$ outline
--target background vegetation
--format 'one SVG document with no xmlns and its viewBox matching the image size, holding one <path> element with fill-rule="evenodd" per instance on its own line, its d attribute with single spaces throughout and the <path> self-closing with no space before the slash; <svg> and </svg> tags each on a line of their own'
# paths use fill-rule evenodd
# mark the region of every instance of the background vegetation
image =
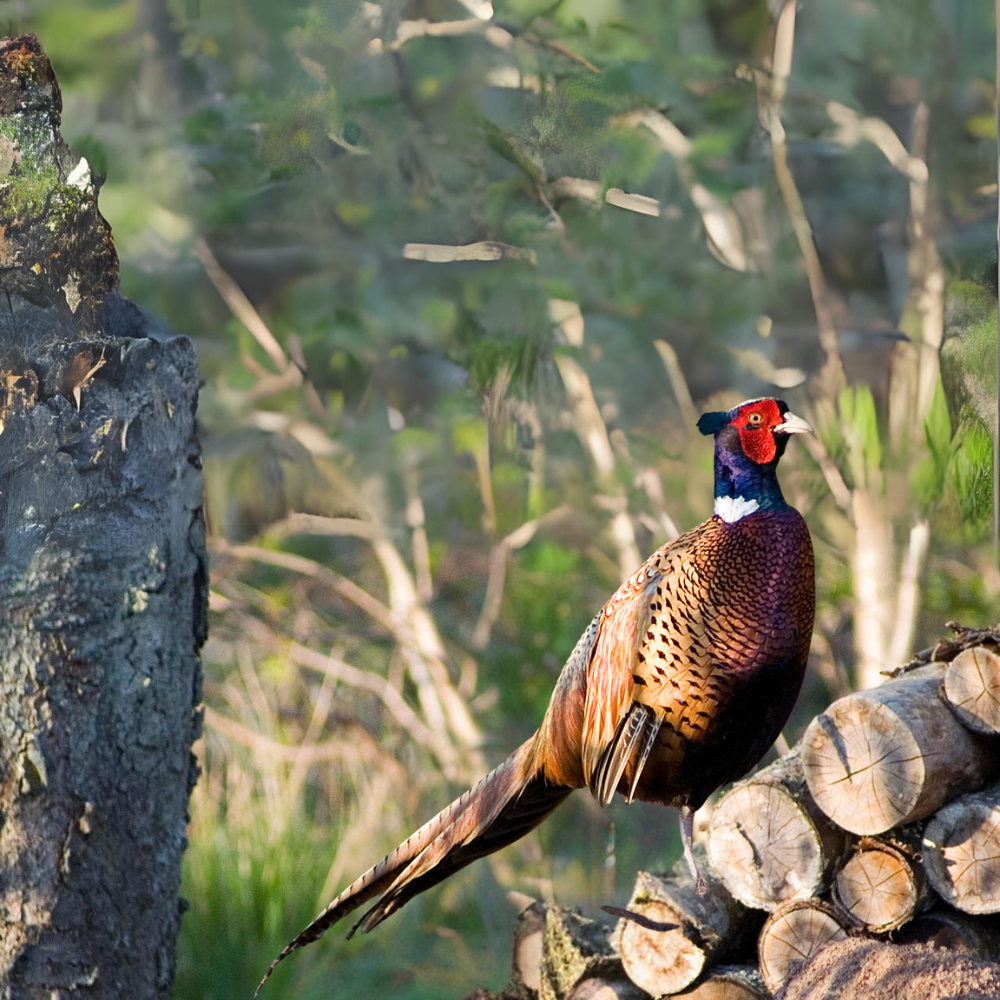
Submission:
<svg viewBox="0 0 1000 1000">
<path fill-rule="evenodd" d="M 6 34 L 35 30 L 51 55 L 65 96 L 64 134 L 107 180 L 100 198 L 122 256 L 124 290 L 162 326 L 195 338 L 205 380 L 201 408 L 213 549 L 212 634 L 207 648 L 202 780 L 192 802 L 177 998 L 245 997 L 278 949 L 338 890 L 534 730 L 562 661 L 592 614 L 645 554 L 710 512 L 711 450 L 692 428 L 698 412 L 777 393 L 818 427 L 816 442 L 794 442 L 782 467 L 785 493 L 809 519 L 818 555 L 819 611 L 810 679 L 787 735 L 791 741 L 821 704 L 936 639 L 947 619 L 994 623 L 1000 582 L 989 545 L 996 324 L 994 34 L 989 3 L 810 0 L 801 7 L 752 0 L 496 0 L 439 0 L 86 0 L 8 0 L 0 10 Z M 530 839 L 415 902 L 368 939 L 346 943 L 338 931 L 283 966 L 268 986 L 273 997 L 455 996 L 506 979 L 514 889 L 588 907 L 624 899 L 637 866 L 663 867 L 677 853 L 673 814 L 639 806 L 601 811 L 579 795 Z"/>
</svg>

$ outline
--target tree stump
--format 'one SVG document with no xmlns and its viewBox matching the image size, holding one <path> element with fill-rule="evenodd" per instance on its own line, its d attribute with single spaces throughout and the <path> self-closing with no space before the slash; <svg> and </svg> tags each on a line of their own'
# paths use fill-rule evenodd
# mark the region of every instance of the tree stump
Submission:
<svg viewBox="0 0 1000 1000">
<path fill-rule="evenodd" d="M 197 772 L 190 750 L 200 725 L 200 646 L 205 634 L 207 588 L 199 450 L 194 431 L 199 375 L 191 343 L 184 338 L 146 340 L 141 312 L 118 295 L 117 258 L 86 161 L 73 157 L 59 135 L 60 89 L 36 38 L 0 40 L 0 215 L 4 260 L 0 305 L 0 695 L 0 993 L 10 1000 L 44 1000 L 78 994 L 97 1000 L 169 998 L 180 917 L 179 885 L 188 796 Z"/>
<path fill-rule="evenodd" d="M 1000 733 L 1000 654 L 980 646 L 964 650 L 950 662 L 945 672 L 944 695 L 963 724 L 978 732 L 989 735 Z"/>
<path fill-rule="evenodd" d="M 929 816 L 956 795 L 982 786 L 997 769 L 1000 757 L 991 741 L 964 728 L 938 693 L 944 673 L 942 666 L 933 664 L 884 685 L 839 699 L 809 725 L 801 742 L 804 773 L 815 802 L 836 824 L 857 835 L 880 834 L 896 826 Z"/>
<path fill-rule="evenodd" d="M 882 933 L 897 929 L 912 918 L 926 897 L 926 882 L 921 868 L 910 854 L 896 845 L 871 838 L 862 838 L 852 855 L 837 873 L 832 888 L 834 900 L 851 924 L 874 933 Z"/>
<path fill-rule="evenodd" d="M 796 964 L 806 962 L 827 944 L 846 937 L 846 930 L 830 906 L 817 900 L 796 900 L 783 904 L 771 913 L 761 930 L 758 942 L 759 965 L 765 984 L 774 992 L 787 978 Z"/>
<path fill-rule="evenodd" d="M 927 825 L 924 834 L 924 865 L 931 884 L 944 900 L 958 909 L 971 914 L 1000 913 L 1000 783 L 986 789 L 960 797 L 941 809 Z"/>
<path fill-rule="evenodd" d="M 707 967 L 730 956 L 738 955 L 742 947 L 750 942 L 758 925 L 752 914 L 730 895 L 716 879 L 709 879 L 707 893 L 699 895 L 689 875 L 677 869 L 669 879 L 640 871 L 627 910 L 634 915 L 620 919 L 615 932 L 615 943 L 626 973 L 634 983 L 653 996 L 676 993 L 692 985 Z M 674 925 L 672 929 L 662 929 L 660 925 Z"/>
<path fill-rule="evenodd" d="M 792 899 L 809 898 L 819 892 L 834 862 L 844 850 L 846 837 L 818 808 L 807 787 L 798 750 L 793 751 L 736 785 L 720 799 L 712 813 L 707 842 L 707 852 L 711 865 L 729 891 L 746 906 L 769 911 L 782 902 Z"/>
</svg>

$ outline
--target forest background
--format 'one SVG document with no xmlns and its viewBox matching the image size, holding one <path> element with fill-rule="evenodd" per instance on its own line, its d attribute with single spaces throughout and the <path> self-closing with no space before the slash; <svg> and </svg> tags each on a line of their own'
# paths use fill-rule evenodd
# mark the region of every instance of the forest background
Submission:
<svg viewBox="0 0 1000 1000">
<path fill-rule="evenodd" d="M 121 253 L 124 290 L 161 328 L 193 337 L 205 382 L 200 409 L 213 563 L 201 778 L 192 799 L 176 998 L 245 998 L 279 948 L 341 888 L 534 731 L 563 660 L 595 611 L 648 552 L 709 514 L 712 448 L 693 428 L 698 414 L 759 395 L 779 395 L 817 427 L 816 440 L 794 443 L 782 465 L 785 495 L 809 520 L 818 557 L 818 611 L 809 678 L 786 736 L 793 742 L 815 711 L 941 636 L 945 622 L 995 623 L 1000 581 L 990 540 L 996 356 L 996 129 L 993 7 L 984 0 L 809 0 L 800 6 L 767 0 L 317 0 L 4 0 L 3 33 L 37 32 L 62 83 L 65 137 L 106 179 L 100 201 Z M 665 868 L 679 853 L 672 812 L 616 803 L 604 813 L 580 794 L 523 843 L 417 900 L 369 938 L 347 942 L 336 932 L 282 966 L 268 985 L 272 997 L 340 996 L 452 997 L 506 980 L 516 890 L 588 909 L 625 900 L 637 867 Z"/>
</svg>

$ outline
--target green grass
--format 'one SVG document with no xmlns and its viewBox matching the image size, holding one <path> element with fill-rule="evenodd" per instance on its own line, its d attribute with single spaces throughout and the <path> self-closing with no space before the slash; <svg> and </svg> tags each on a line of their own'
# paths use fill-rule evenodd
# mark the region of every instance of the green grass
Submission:
<svg viewBox="0 0 1000 1000">
<path fill-rule="evenodd" d="M 276 821 L 258 801 L 259 816 L 241 815 L 224 824 L 219 818 L 201 818 L 195 801 L 195 821 L 185 858 L 182 893 L 188 902 L 179 942 L 174 1000 L 249 1000 L 270 962 L 328 901 L 319 897 L 337 848 L 337 838 L 302 815 L 275 831 Z M 345 941 L 349 920 L 280 965 L 261 994 L 267 1000 L 349 1000 L 388 995 L 406 1000 L 464 996 L 480 983 L 497 990 L 506 980 L 514 912 L 485 865 L 413 902 L 371 934 Z M 357 858 L 357 875 L 378 857 Z"/>
</svg>

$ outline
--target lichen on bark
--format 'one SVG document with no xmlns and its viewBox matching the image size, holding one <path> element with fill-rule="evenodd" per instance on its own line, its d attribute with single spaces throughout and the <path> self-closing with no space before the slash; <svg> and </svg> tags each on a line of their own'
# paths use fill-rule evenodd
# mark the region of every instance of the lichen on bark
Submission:
<svg viewBox="0 0 1000 1000">
<path fill-rule="evenodd" d="M 118 260 L 110 227 L 97 208 L 98 186 L 85 159 L 75 157 L 59 133 L 62 107 L 60 90 L 47 57 L 33 34 L 0 41 L 0 277 L 5 291 L 44 306 L 62 298 L 74 314 L 84 304 L 119 290 Z"/>
</svg>

